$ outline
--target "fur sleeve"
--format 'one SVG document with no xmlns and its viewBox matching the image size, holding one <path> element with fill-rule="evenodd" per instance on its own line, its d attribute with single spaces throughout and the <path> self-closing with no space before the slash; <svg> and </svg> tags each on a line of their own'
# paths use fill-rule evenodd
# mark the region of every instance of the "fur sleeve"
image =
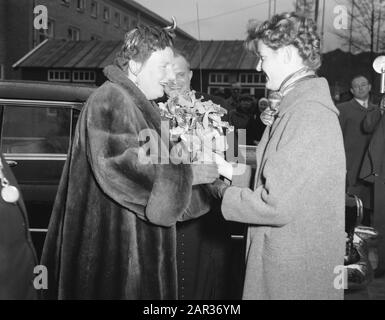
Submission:
<svg viewBox="0 0 385 320">
<path fill-rule="evenodd" d="M 190 202 L 191 194 L 192 173 L 189 166 L 183 165 L 148 163 L 139 160 L 138 155 L 141 144 L 139 140 L 139 132 L 143 129 L 148 129 L 145 118 L 128 94 L 119 86 L 111 83 L 107 83 L 99 89 L 97 93 L 90 98 L 87 108 L 87 155 L 94 174 L 99 185 L 106 194 L 119 204 L 134 212 L 141 218 L 162 226 L 170 226 L 176 223 L 187 207 Z M 161 138 L 152 130 L 155 139 Z"/>
</svg>

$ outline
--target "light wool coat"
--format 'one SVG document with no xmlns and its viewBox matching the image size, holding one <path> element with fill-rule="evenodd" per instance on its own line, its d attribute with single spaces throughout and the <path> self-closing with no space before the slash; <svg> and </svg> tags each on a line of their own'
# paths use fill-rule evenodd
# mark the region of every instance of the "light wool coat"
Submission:
<svg viewBox="0 0 385 320">
<path fill-rule="evenodd" d="M 343 290 L 336 290 L 334 284 L 338 284 L 338 266 L 342 266 L 345 250 L 344 216 L 345 182 L 346 169 L 343 139 L 338 119 L 338 112 L 331 99 L 327 81 L 322 78 L 315 78 L 300 83 L 284 97 L 281 103 L 279 114 L 272 127 L 266 129 L 257 150 L 257 169 L 254 190 L 248 188 L 230 187 L 225 192 L 222 204 L 222 212 L 226 219 L 250 224 L 248 229 L 246 259 L 246 273 L 244 286 L 243 299 L 343 299 Z"/>
</svg>

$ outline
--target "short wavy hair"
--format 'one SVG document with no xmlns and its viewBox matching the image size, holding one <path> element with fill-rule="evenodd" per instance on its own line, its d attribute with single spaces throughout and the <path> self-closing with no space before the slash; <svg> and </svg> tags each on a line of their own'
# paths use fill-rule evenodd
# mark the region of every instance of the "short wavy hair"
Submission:
<svg viewBox="0 0 385 320">
<path fill-rule="evenodd" d="M 278 49 L 285 46 L 292 45 L 298 49 L 299 54 L 302 58 L 306 66 L 313 70 L 317 70 L 321 64 L 321 43 L 320 38 L 317 32 L 317 27 L 313 20 L 299 15 L 294 12 L 286 13 L 274 15 L 271 19 L 260 24 L 254 21 L 250 21 L 247 30 L 248 35 L 245 41 L 246 48 L 252 51 L 256 52 L 257 44 L 259 40 L 260 40 L 269 47 L 274 50 Z"/>
<path fill-rule="evenodd" d="M 122 70 L 126 72 L 127 71 L 130 59 L 136 62 L 144 63 L 154 51 L 165 49 L 167 46 L 173 48 L 173 39 L 175 36 L 173 29 L 166 28 L 162 28 L 155 26 L 140 25 L 125 34 L 124 43 L 120 50 L 115 57 L 114 64 L 118 66 Z"/>
</svg>

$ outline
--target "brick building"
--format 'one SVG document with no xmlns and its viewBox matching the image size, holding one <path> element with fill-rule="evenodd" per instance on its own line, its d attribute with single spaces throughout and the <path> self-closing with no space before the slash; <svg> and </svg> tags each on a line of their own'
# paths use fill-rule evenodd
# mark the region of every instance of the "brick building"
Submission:
<svg viewBox="0 0 385 320">
<path fill-rule="evenodd" d="M 163 26 L 170 24 L 170 22 L 132 0 L 13 0 L 0 0 L 0 79 L 21 78 L 21 73 L 12 69 L 12 65 L 47 39 L 61 39 L 77 41 L 82 40 L 121 40 L 125 32 L 133 28 L 139 23 Z M 34 13 L 34 8 L 39 5 L 44 5 L 48 11 L 48 29 L 34 30 L 34 19 L 38 15 Z M 195 38 L 178 28 L 176 31 L 177 37 L 183 40 L 191 40 Z"/>
</svg>

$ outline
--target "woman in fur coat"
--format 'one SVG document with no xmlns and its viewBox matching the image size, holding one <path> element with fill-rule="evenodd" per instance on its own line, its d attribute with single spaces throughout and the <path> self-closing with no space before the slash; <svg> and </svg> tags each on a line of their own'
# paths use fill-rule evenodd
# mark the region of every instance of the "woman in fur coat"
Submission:
<svg viewBox="0 0 385 320">
<path fill-rule="evenodd" d="M 161 133 L 161 119 L 158 106 L 151 101 L 164 95 L 163 85 L 172 73 L 168 72 L 173 55 L 171 31 L 154 27 L 140 26 L 126 34 L 123 46 L 113 65 L 106 67 L 104 72 L 108 80 L 90 96 L 81 113 L 58 191 L 42 256 L 42 263 L 48 268 L 49 280 L 46 298 L 54 299 L 177 299 L 176 244 L 175 222 L 201 216 L 209 211 L 209 202 L 197 184 L 213 182 L 219 174 L 216 165 L 195 165 L 175 164 L 167 159 L 168 131 Z M 157 154 L 151 154 L 152 158 L 147 157 L 148 142 L 154 151 L 158 146 L 162 150 L 160 162 Z"/>
</svg>

